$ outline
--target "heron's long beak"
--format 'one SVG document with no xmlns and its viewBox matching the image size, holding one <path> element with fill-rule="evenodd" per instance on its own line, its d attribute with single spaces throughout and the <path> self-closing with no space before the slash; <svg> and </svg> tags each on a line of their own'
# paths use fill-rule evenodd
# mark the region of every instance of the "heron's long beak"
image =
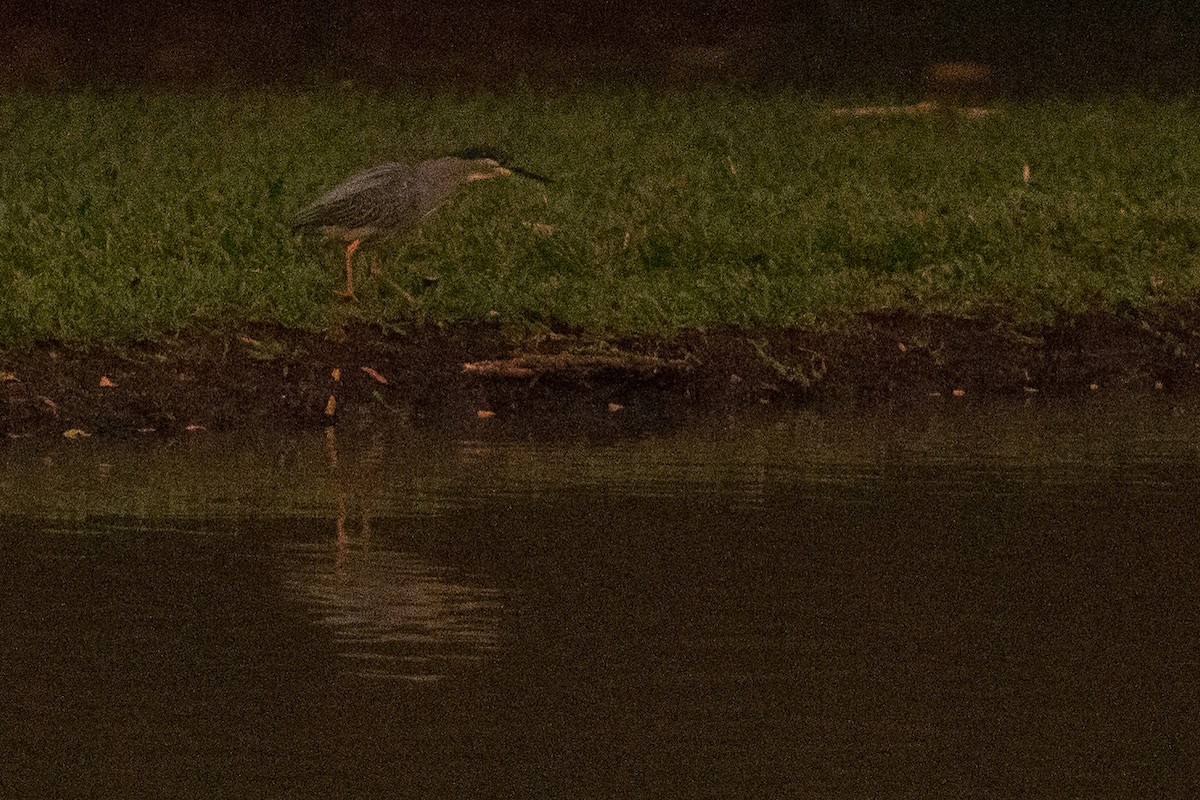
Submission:
<svg viewBox="0 0 1200 800">
<path fill-rule="evenodd" d="M 547 184 L 554 182 L 549 178 L 520 167 L 513 166 L 513 167 L 504 168 L 507 174 L 513 174 Z"/>
</svg>

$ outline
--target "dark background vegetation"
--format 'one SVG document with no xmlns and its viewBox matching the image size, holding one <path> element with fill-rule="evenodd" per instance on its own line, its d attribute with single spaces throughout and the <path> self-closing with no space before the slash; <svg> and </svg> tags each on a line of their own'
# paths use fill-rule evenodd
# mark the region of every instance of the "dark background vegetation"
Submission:
<svg viewBox="0 0 1200 800">
<path fill-rule="evenodd" d="M 511 0 L 507 2 L 344 0 L 285 0 L 266 4 L 237 0 L 185 0 L 171 4 L 114 0 L 12 0 L 0 9 L 0 85 L 30 88 L 146 86 L 180 89 L 233 86 L 303 86 L 347 79 L 366 86 L 552 87 L 576 84 L 684 86 L 715 83 L 762 87 L 789 85 L 806 91 L 920 93 L 927 65 L 946 60 L 990 63 L 996 92 L 1013 96 L 1093 92 L 1192 93 L 1200 77 L 1200 0 L 1103 0 L 1099 2 L 902 0 L 697 0 Z"/>
</svg>

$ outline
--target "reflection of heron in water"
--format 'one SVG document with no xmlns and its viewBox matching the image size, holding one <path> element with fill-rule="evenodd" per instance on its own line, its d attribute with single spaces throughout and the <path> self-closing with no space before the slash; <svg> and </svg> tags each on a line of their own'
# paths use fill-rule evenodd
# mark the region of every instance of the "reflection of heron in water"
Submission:
<svg viewBox="0 0 1200 800">
<path fill-rule="evenodd" d="M 343 656 L 359 663 L 348 671 L 370 676 L 428 680 L 442 677 L 454 663 L 477 661 L 498 649 L 501 604 L 497 590 L 472 584 L 451 568 L 434 563 L 411 551 L 392 546 L 387 534 L 370 530 L 370 514 L 364 502 L 361 531 L 351 536 L 346 520 L 347 494 L 337 456 L 336 434 L 328 432 L 326 444 L 338 500 L 334 547 L 293 541 L 281 555 L 285 563 L 285 583 L 290 593 L 318 616 L 321 625 L 330 629 Z"/>
<path fill-rule="evenodd" d="M 500 603 L 496 591 L 457 580 L 448 568 L 440 567 L 410 552 L 373 547 L 360 549 L 350 545 L 340 569 L 336 568 L 328 551 L 300 553 L 286 583 L 320 618 L 321 624 L 330 628 L 344 656 L 361 660 L 361 668 L 353 671 L 369 674 L 428 679 L 440 676 L 450 662 L 478 660 L 498 648 Z"/>
</svg>

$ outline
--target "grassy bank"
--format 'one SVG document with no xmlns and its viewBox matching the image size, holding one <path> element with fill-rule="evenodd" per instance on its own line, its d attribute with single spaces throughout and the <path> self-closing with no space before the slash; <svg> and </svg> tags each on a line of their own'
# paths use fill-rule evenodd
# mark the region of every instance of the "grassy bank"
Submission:
<svg viewBox="0 0 1200 800">
<path fill-rule="evenodd" d="M 495 318 L 521 323 L 556 322 L 598 332 L 656 332 L 726 323 L 776 326 L 829 324 L 860 310 L 901 309 L 968 316 L 995 309 L 1027 322 L 1085 309 L 1151 309 L 1200 296 L 1200 105 L 1138 101 L 1006 107 L 984 118 L 834 117 L 831 104 L 789 94 L 749 97 L 730 92 L 671 95 L 593 92 L 491 96 L 390 96 L 332 90 L 317 94 L 171 95 L 7 95 L 0 102 L 0 347 L 51 339 L 77 343 L 152 337 L 165 331 L 263 321 L 319 331 L 349 318 L 378 323 Z M 381 276 L 359 280 L 360 301 L 351 306 L 337 300 L 340 248 L 291 237 L 290 212 L 351 172 L 378 161 L 431 156 L 476 142 L 500 146 L 522 164 L 558 179 L 553 186 L 499 180 L 465 191 L 416 238 L 380 247 Z"/>
</svg>

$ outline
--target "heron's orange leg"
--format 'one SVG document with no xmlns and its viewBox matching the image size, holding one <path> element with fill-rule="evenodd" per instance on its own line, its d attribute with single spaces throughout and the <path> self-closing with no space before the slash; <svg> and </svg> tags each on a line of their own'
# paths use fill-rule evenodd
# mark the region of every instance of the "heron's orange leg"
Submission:
<svg viewBox="0 0 1200 800">
<path fill-rule="evenodd" d="M 360 245 L 361 240 L 356 239 L 348 245 L 346 253 L 346 288 L 342 295 L 349 299 L 354 299 L 352 269 L 352 258 L 354 253 Z"/>
</svg>

